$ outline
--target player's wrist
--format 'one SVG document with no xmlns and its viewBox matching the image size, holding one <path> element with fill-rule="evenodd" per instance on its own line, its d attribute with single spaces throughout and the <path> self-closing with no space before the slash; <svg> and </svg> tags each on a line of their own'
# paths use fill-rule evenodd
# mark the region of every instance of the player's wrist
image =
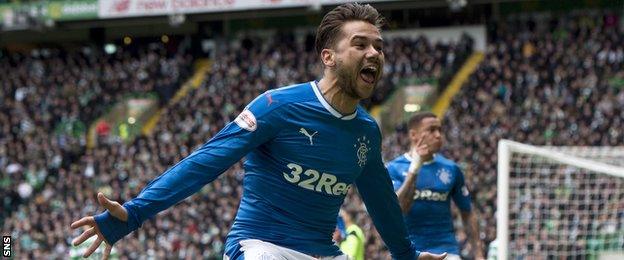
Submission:
<svg viewBox="0 0 624 260">
<path fill-rule="evenodd" d="M 137 229 L 138 229 L 139 225 L 130 218 L 130 212 L 127 206 L 124 203 L 124 207 L 128 213 L 128 221 L 124 221 L 114 216 L 107 210 L 104 212 L 93 217 L 97 224 L 99 230 L 102 234 L 107 242 L 111 245 L 115 244 L 116 242 L 132 232 Z"/>
<path fill-rule="evenodd" d="M 128 230 L 126 222 L 122 221 L 111 215 L 109 211 L 106 211 L 93 217 L 96 222 L 99 230 L 103 235 L 105 240 L 111 245 L 115 244 L 119 240 L 132 231 Z"/>
<path fill-rule="evenodd" d="M 418 171 L 422 164 L 422 160 L 421 156 L 416 153 L 414 153 L 413 157 L 412 155 L 412 160 L 408 169 L 408 173 L 413 174 L 417 174 Z"/>
</svg>

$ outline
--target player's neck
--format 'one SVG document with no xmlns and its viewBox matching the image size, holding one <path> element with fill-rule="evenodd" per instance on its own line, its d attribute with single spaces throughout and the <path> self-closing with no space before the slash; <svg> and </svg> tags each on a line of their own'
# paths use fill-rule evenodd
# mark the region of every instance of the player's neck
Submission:
<svg viewBox="0 0 624 260">
<path fill-rule="evenodd" d="M 327 102 L 335 109 L 339 112 L 344 115 L 352 114 L 356 109 L 357 104 L 359 103 L 359 99 L 356 99 L 350 96 L 338 85 L 339 83 L 337 78 L 326 74 L 318 83 L 320 91 Z"/>
<path fill-rule="evenodd" d="M 433 160 L 434 155 L 433 154 L 429 154 L 431 155 L 428 155 L 421 157 L 422 162 L 429 162 Z"/>
</svg>

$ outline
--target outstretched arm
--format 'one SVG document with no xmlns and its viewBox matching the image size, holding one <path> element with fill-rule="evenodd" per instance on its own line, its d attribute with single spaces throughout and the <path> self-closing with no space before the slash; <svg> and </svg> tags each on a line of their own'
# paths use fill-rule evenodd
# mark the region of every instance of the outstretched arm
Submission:
<svg viewBox="0 0 624 260">
<path fill-rule="evenodd" d="M 358 191 L 375 226 L 391 253 L 394 259 L 416 259 L 419 253 L 415 249 L 408 238 L 407 232 L 396 195 L 393 190 L 390 179 L 382 164 L 380 169 L 378 166 L 378 171 L 364 171 L 356 181 Z"/>
<path fill-rule="evenodd" d="M 123 204 L 123 208 L 128 212 L 128 217 L 126 222 L 112 218 L 109 212 L 105 212 L 99 215 L 95 216 L 95 220 L 107 241 L 113 244 L 126 235 L 140 227 L 144 221 L 195 193 L 206 184 L 211 182 L 246 154 L 250 147 L 255 147 L 249 138 L 240 137 L 248 132 L 231 123 L 210 141 L 148 184 L 137 197 Z"/>
<path fill-rule="evenodd" d="M 356 181 L 358 191 L 364 202 L 367 210 L 373 221 L 378 231 L 391 253 L 394 260 L 396 259 L 442 260 L 446 257 L 446 253 L 439 255 L 433 254 L 426 252 L 418 252 L 408 238 L 407 232 L 401 212 L 397 197 L 393 190 L 391 182 L 387 172 L 379 160 L 376 171 L 365 171 Z"/>
<path fill-rule="evenodd" d="M 75 241 L 77 245 L 90 237 L 97 234 L 99 239 L 93 244 L 100 244 L 103 240 L 110 246 L 126 235 L 139 228 L 144 221 L 193 194 L 206 184 L 212 181 L 251 150 L 274 137 L 279 130 L 280 124 L 279 116 L 270 112 L 279 108 L 275 105 L 269 110 L 264 101 L 267 95 L 262 95 L 251 103 L 234 122 L 230 123 L 208 142 L 148 184 L 137 197 L 127 202 L 122 206 L 115 202 L 117 207 L 107 207 L 99 201 L 108 210 L 99 215 L 86 217 L 72 224 L 72 228 L 83 226 L 92 226 Z M 125 214 L 116 214 L 112 209 L 125 212 Z M 97 245 L 92 245 L 94 251 Z M 87 250 L 89 254 L 93 251 Z"/>
</svg>

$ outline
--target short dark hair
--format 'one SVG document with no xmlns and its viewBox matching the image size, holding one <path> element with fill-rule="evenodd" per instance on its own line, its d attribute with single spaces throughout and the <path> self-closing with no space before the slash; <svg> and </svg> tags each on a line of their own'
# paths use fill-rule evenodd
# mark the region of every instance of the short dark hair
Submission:
<svg viewBox="0 0 624 260">
<path fill-rule="evenodd" d="M 437 118 L 437 117 L 434 113 L 427 111 L 423 111 L 425 112 L 418 112 L 412 115 L 409 120 L 408 123 L 408 129 L 413 129 L 417 128 L 424 119 L 429 118 Z"/>
<path fill-rule="evenodd" d="M 358 3 L 346 3 L 335 8 L 324 16 L 316 32 L 315 46 L 318 54 L 320 54 L 322 50 L 329 47 L 333 47 L 336 42 L 338 37 L 341 32 L 341 28 L 343 24 L 349 21 L 364 21 L 374 25 L 380 29 L 384 25 L 385 21 L 384 19 L 375 8 L 368 4 L 363 5 Z"/>
</svg>

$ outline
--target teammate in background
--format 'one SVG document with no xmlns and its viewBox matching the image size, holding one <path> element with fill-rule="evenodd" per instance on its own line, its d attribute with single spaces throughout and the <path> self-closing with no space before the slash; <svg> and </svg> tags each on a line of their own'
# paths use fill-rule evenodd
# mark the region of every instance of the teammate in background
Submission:
<svg viewBox="0 0 624 260">
<path fill-rule="evenodd" d="M 97 235 L 97 239 L 84 254 L 88 256 L 103 242 L 107 243 L 105 255 L 110 251 L 113 244 L 141 226 L 143 222 L 196 192 L 246 155 L 244 189 L 239 209 L 226 241 L 224 259 L 346 259 L 331 239 L 339 209 L 350 187 L 355 184 L 376 227 L 392 255 L 395 259 L 442 259 L 446 256 L 418 252 L 410 241 L 403 220 L 400 207 L 381 157 L 381 136 L 377 124 L 358 103 L 362 99 L 370 97 L 381 76 L 384 62 L 383 43 L 380 32 L 382 18 L 372 6 L 349 3 L 337 7 L 325 15 L 317 31 L 316 48 L 324 67 L 324 74 L 321 79 L 265 92 L 250 103 L 236 119 L 200 148 L 149 183 L 138 196 L 122 205 L 98 193 L 98 201 L 107 211 L 95 216 L 87 216 L 71 224 L 72 228 L 87 227 L 85 231 L 73 241 L 74 245 L 80 244 L 90 237 Z"/>
<path fill-rule="evenodd" d="M 366 238 L 363 231 L 358 225 L 354 223 L 352 216 L 347 212 L 343 210 L 340 210 L 336 231 L 334 234 L 334 241 L 338 242 L 341 251 L 348 256 L 350 260 L 365 260 L 365 250 Z"/>
<path fill-rule="evenodd" d="M 476 218 L 471 210 L 471 206 L 469 193 L 464 183 L 464 176 L 457 164 L 437 153 L 440 149 L 443 143 L 440 120 L 431 112 L 421 112 L 412 116 L 408 123 L 410 146 L 410 151 L 392 160 L 387 166 L 407 225 L 410 238 L 418 250 L 449 253 L 449 259 L 459 259 L 460 249 L 455 237 L 450 205 L 451 198 L 461 211 L 461 217 L 469 232 L 471 245 L 476 259 L 484 259 Z"/>
</svg>

